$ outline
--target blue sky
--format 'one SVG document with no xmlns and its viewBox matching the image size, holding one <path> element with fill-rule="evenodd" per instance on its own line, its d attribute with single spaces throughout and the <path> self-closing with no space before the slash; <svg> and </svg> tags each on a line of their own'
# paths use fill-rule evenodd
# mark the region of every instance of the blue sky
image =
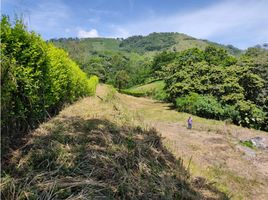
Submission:
<svg viewBox="0 0 268 200">
<path fill-rule="evenodd" d="M 224 44 L 231 44 L 242 49 L 259 44 L 268 43 L 268 0 L 173 0 L 71 0 L 1 0 L 1 14 L 8 14 L 12 19 L 15 15 L 22 16 L 29 29 L 37 32 L 45 39 L 64 37 L 121 37 L 125 38 L 134 35 L 146 35 L 152 32 L 177 32 L 184 33 L 197 38 L 205 39 Z"/>
</svg>

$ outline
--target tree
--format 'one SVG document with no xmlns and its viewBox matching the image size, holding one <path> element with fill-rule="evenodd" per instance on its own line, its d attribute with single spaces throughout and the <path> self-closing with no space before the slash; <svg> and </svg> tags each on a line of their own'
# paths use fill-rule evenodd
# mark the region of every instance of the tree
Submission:
<svg viewBox="0 0 268 200">
<path fill-rule="evenodd" d="M 115 76 L 115 81 L 116 87 L 120 90 L 125 87 L 126 87 L 129 80 L 129 76 L 125 70 L 121 70 L 117 72 Z"/>
</svg>

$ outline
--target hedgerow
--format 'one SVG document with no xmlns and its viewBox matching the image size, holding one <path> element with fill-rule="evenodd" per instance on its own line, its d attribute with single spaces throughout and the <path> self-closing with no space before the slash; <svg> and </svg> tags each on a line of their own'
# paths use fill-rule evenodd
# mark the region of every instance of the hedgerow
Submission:
<svg viewBox="0 0 268 200">
<path fill-rule="evenodd" d="M 72 102 L 83 96 L 94 95 L 98 78 L 94 76 L 89 80 L 86 74 L 80 69 L 78 65 L 69 58 L 67 53 L 42 40 L 41 37 L 33 32 L 28 32 L 21 20 L 17 20 L 13 25 L 7 16 L 2 16 L 1 23 L 1 125 L 2 135 L 11 139 L 19 134 L 24 133 L 34 128 L 48 117 L 58 112 L 64 104 Z"/>
</svg>

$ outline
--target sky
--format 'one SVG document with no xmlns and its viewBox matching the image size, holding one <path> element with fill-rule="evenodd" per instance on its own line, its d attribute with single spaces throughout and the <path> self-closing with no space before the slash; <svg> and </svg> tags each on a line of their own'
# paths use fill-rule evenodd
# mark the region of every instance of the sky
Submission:
<svg viewBox="0 0 268 200">
<path fill-rule="evenodd" d="M 205 39 L 227 45 L 231 44 L 241 49 L 243 49 L 260 44 L 268 43 L 268 0 L 1 0 L 1 14 L 9 15 L 12 20 L 16 16 L 22 17 L 29 30 L 32 30 L 40 34 L 45 40 L 54 38 L 69 37 L 77 37 L 81 38 L 92 37 L 102 37 L 125 38 L 135 35 L 147 35 L 153 32 L 177 32 L 186 34 L 201 39 Z"/>
</svg>

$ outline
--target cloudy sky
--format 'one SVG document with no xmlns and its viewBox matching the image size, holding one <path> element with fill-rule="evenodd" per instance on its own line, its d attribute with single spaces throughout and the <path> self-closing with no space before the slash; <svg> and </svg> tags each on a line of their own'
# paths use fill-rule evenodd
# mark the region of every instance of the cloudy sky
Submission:
<svg viewBox="0 0 268 200">
<path fill-rule="evenodd" d="M 15 15 L 22 16 L 29 29 L 38 32 L 45 39 L 64 37 L 121 37 L 125 38 L 134 35 L 146 35 L 152 32 L 177 32 L 184 33 L 197 38 L 207 39 L 216 42 L 224 44 L 231 44 L 242 49 L 259 44 L 268 43 L 268 0 L 181 0 L 1 0 L 1 14 L 7 14 L 13 19 Z"/>
</svg>

